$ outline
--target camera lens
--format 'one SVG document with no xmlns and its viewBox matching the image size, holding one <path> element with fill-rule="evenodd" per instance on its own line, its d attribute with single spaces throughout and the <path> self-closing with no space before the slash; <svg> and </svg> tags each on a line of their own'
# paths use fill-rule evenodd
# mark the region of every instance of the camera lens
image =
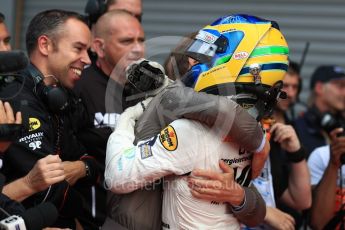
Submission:
<svg viewBox="0 0 345 230">
<path fill-rule="evenodd" d="M 13 98 L 19 94 L 19 93 L 23 88 L 25 79 L 22 75 L 16 74 L 9 74 L 5 75 L 0 75 L 0 100 L 1 100 L 5 101 Z M 18 82 L 18 84 L 11 84 L 15 82 Z M 6 92 L 4 92 L 4 89 L 6 89 Z"/>
<path fill-rule="evenodd" d="M 328 134 L 333 130 L 337 128 L 338 128 L 342 127 L 339 121 L 330 114 L 329 113 L 325 113 L 327 114 L 324 114 L 321 120 L 321 125 L 322 129 L 324 129 Z"/>
</svg>

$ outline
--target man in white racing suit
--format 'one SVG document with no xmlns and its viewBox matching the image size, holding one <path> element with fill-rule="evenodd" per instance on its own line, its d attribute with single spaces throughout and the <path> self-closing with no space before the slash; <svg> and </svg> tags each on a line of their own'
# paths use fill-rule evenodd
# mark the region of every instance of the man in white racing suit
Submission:
<svg viewBox="0 0 345 230">
<path fill-rule="evenodd" d="M 128 193 L 155 181 L 160 178 L 165 177 L 164 188 L 163 215 L 163 228 L 168 229 L 239 229 L 238 220 L 231 214 L 239 210 L 245 202 L 245 190 L 244 186 L 248 186 L 250 182 L 250 164 L 252 155 L 246 151 L 240 148 L 238 144 L 228 140 L 224 142 L 222 136 L 211 128 L 189 120 L 181 119 L 173 122 L 156 136 L 144 141 L 139 141 L 137 146 L 133 146 L 134 136 L 134 122 L 141 114 L 141 104 L 124 112 L 119 121 L 115 132 L 110 136 L 107 149 L 106 170 L 105 176 L 108 184 L 114 193 Z M 230 181 L 228 186 L 237 194 L 238 199 L 233 199 L 229 204 L 210 201 L 197 200 L 191 195 L 185 175 L 197 168 L 205 168 L 220 172 L 219 160 L 223 160 L 234 168 L 234 180 Z M 260 39 L 270 33 L 274 35 L 278 30 L 272 26 L 271 22 L 262 20 L 260 24 L 264 26 Z M 262 83 L 266 86 L 272 86 L 284 76 L 280 72 L 273 75 L 273 81 L 268 82 L 264 73 Z M 267 66 L 265 70 L 270 71 L 280 66 L 285 69 L 285 64 L 274 66 Z M 284 38 L 279 35 L 282 41 L 277 41 L 287 47 Z M 255 92 L 262 90 L 263 86 L 256 86 Z M 253 22 L 244 17 L 243 21 L 249 24 Z M 270 91 L 264 91 L 265 95 L 270 95 Z M 270 40 L 264 37 L 263 41 Z M 199 32 L 200 37 L 203 34 Z"/>
<path fill-rule="evenodd" d="M 134 136 L 134 120 L 138 117 L 129 117 L 128 113 L 132 113 L 131 108 L 124 112 L 115 131 L 110 137 L 108 143 L 106 168 L 106 178 L 113 178 L 109 183 L 113 192 L 120 193 L 129 193 L 165 176 L 164 184 L 162 221 L 164 229 L 230 229 L 239 229 L 239 224 L 236 218 L 232 215 L 228 204 L 195 199 L 190 192 L 186 177 L 194 168 L 205 168 L 221 172 L 219 168 L 219 160 L 223 160 L 234 168 L 234 175 L 239 184 L 235 182 L 231 185 L 240 193 L 238 202 L 233 206 L 240 206 L 244 198 L 244 189 L 239 185 L 248 186 L 251 179 L 250 172 L 251 154 L 242 150 L 234 143 L 224 142 L 219 138 L 215 138 L 216 134 L 208 127 L 197 122 L 185 119 L 181 119 L 173 122 L 158 135 L 146 141 L 140 141 L 137 146 L 133 146 Z M 135 109 L 140 110 L 140 105 L 136 105 Z M 174 175 L 186 175 L 184 176 L 172 176 Z"/>
<path fill-rule="evenodd" d="M 241 142 L 242 146 L 256 153 L 255 156 L 258 164 L 252 161 L 252 175 L 257 171 L 261 171 L 261 158 L 265 159 L 266 153 L 269 149 L 262 131 L 262 129 L 255 119 L 248 114 L 246 110 L 233 101 L 223 97 L 202 93 L 197 93 L 191 88 L 182 86 L 180 82 L 175 82 L 160 91 L 153 99 L 150 104 L 135 125 L 135 143 L 141 140 L 146 140 L 160 133 L 161 130 L 173 121 L 179 118 L 188 118 L 202 123 L 213 129 L 223 129 L 226 138 L 231 137 L 233 142 Z M 110 217 L 117 223 L 130 229 L 161 229 L 161 209 L 162 203 L 159 183 L 155 182 L 152 187 L 146 186 L 131 193 L 119 195 L 114 194 L 107 204 L 111 211 Z M 246 189 L 246 202 L 242 209 L 236 213 L 236 218 L 251 226 L 259 223 L 262 221 L 261 217 L 264 213 L 265 207 L 261 197 L 253 187 Z M 147 74 L 140 75 L 140 79 L 147 79 L 148 76 L 157 74 L 158 70 L 164 71 L 162 67 L 157 63 L 145 60 L 132 64 L 133 70 L 128 70 L 127 74 L 141 72 L 140 69 Z M 149 95 L 153 95 L 154 91 L 143 91 Z M 108 159 L 107 163 L 113 164 L 117 162 Z M 225 124 L 229 124 L 227 128 L 223 128 Z M 151 218 L 157 219 L 159 224 Z M 150 213 L 145 215 L 145 211 Z M 110 170 L 110 176 L 113 171 Z M 133 88 L 141 88 L 141 86 Z"/>
</svg>

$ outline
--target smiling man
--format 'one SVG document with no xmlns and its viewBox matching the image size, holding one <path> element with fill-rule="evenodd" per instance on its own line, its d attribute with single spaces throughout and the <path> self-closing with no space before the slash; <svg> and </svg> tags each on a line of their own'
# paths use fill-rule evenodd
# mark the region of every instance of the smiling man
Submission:
<svg viewBox="0 0 345 230">
<path fill-rule="evenodd" d="M 46 85 L 53 85 L 59 83 L 63 86 L 70 89 L 74 87 L 76 81 L 80 79 L 81 72 L 87 64 L 90 64 L 90 60 L 87 53 L 87 49 L 90 45 L 90 32 L 86 24 L 81 21 L 83 19 L 75 17 L 67 18 L 53 29 L 48 27 L 54 25 L 53 23 L 45 22 L 49 25 L 43 25 L 31 23 L 26 35 L 26 44 L 31 63 L 45 76 L 43 80 Z M 33 19 L 33 21 L 38 20 L 43 21 L 44 14 Z"/>
<path fill-rule="evenodd" d="M 82 125 L 83 120 L 81 116 L 77 116 L 75 112 L 83 113 L 83 107 L 73 96 L 71 90 L 79 79 L 84 68 L 90 61 L 86 50 L 90 47 L 91 33 L 81 15 L 73 12 L 58 10 L 48 10 L 37 14 L 30 22 L 26 35 L 26 42 L 27 50 L 30 60 L 30 65 L 21 73 L 24 77 L 25 81 L 18 79 L 4 90 L 4 94 L 9 93 L 20 85 L 24 88 L 11 101 L 15 111 L 22 111 L 24 129 L 19 137 L 9 148 L 4 156 L 2 172 L 9 182 L 13 181 L 27 174 L 32 167 L 41 159 L 49 154 L 58 155 L 62 161 L 61 168 L 64 172 L 65 180 L 51 185 L 48 189 L 36 188 L 32 184 L 28 186 L 37 193 L 22 202 L 28 208 L 44 201 L 52 201 L 59 210 L 60 217 L 54 226 L 75 229 L 76 227 L 75 220 L 82 216 L 82 200 L 80 196 L 75 190 L 75 185 L 78 181 L 78 186 L 88 186 L 97 180 L 98 176 L 96 173 L 94 160 L 86 154 L 86 152 L 76 140 L 74 131 L 78 125 Z"/>
</svg>

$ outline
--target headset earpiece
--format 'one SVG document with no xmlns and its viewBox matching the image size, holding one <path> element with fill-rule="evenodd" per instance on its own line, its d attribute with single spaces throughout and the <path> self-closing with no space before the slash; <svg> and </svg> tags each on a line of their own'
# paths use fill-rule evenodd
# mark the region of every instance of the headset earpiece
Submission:
<svg viewBox="0 0 345 230">
<path fill-rule="evenodd" d="M 44 78 L 38 70 L 36 70 L 31 64 L 28 69 L 30 73 L 33 78 L 35 85 L 36 86 L 32 89 L 36 96 L 37 96 L 46 104 L 51 112 L 55 113 L 59 113 L 64 111 L 67 107 L 69 103 L 68 102 L 68 96 L 66 90 L 58 86 L 48 86 L 44 84 L 43 80 Z"/>
<path fill-rule="evenodd" d="M 52 112 L 57 113 L 64 111 L 68 105 L 68 97 L 66 92 L 61 87 L 55 86 L 44 86 L 42 92 L 41 91 L 41 96 L 43 100 Z"/>
</svg>

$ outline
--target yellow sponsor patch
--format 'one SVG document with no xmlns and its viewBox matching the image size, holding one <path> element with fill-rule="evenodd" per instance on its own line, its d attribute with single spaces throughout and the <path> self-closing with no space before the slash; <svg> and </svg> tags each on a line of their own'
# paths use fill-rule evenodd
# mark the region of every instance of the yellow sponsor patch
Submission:
<svg viewBox="0 0 345 230">
<path fill-rule="evenodd" d="M 175 151 L 178 145 L 178 141 L 176 133 L 173 127 L 169 125 L 170 126 L 168 126 L 160 132 L 160 141 L 164 148 L 169 151 Z"/>
<path fill-rule="evenodd" d="M 36 118 L 29 118 L 29 131 L 33 131 L 37 129 L 41 126 L 40 121 Z"/>
</svg>

